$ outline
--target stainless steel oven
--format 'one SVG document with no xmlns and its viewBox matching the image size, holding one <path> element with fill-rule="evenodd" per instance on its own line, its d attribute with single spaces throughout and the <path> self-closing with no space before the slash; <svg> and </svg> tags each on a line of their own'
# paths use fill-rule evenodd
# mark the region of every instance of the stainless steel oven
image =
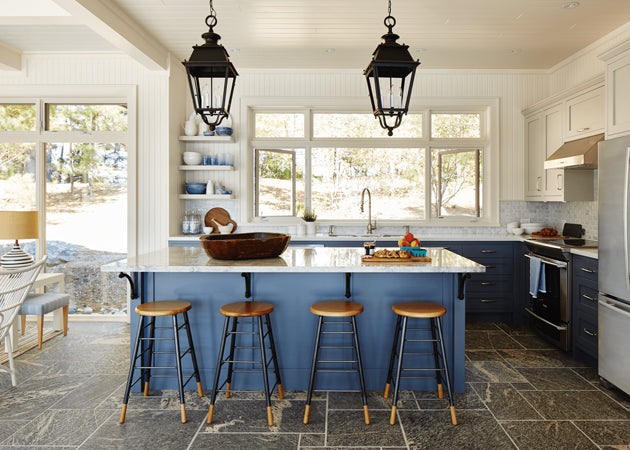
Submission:
<svg viewBox="0 0 630 450">
<path fill-rule="evenodd" d="M 565 351 L 571 351 L 572 304 L 571 279 L 571 257 L 570 252 L 572 248 L 596 248 L 598 242 L 580 239 L 584 231 L 580 224 L 566 224 L 563 229 L 562 238 L 544 239 L 525 239 L 529 252 L 524 256 L 529 259 L 535 257 L 541 260 L 544 273 L 546 287 L 545 292 L 538 292 L 536 298 L 529 295 L 529 305 L 525 309 L 531 319 L 531 325 L 545 338 Z"/>
</svg>

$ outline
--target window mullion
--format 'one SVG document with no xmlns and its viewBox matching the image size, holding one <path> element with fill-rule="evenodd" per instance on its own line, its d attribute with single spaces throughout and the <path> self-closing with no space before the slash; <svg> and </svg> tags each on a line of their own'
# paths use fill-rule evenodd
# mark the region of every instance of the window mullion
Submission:
<svg viewBox="0 0 630 450">
<path fill-rule="evenodd" d="M 432 192 L 432 174 L 431 147 L 427 145 L 424 150 L 425 150 L 425 194 L 424 198 L 425 202 L 424 206 L 425 210 L 425 221 L 432 221 L 433 217 L 431 208 Z"/>
</svg>

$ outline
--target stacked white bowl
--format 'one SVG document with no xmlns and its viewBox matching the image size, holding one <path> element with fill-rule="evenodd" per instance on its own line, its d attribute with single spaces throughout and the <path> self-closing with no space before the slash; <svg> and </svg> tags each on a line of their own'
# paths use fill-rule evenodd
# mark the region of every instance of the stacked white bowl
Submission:
<svg viewBox="0 0 630 450">
<path fill-rule="evenodd" d="M 191 152 L 185 151 L 187 152 L 183 152 L 183 160 L 186 165 L 200 165 L 202 161 L 202 157 L 201 153 L 197 152 Z"/>
</svg>

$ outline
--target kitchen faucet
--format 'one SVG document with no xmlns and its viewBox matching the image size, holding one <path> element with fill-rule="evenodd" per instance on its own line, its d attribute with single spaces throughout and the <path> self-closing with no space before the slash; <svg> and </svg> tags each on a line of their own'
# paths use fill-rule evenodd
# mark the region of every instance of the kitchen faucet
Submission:
<svg viewBox="0 0 630 450">
<path fill-rule="evenodd" d="M 371 195 L 370 191 L 367 187 L 365 188 L 364 188 L 361 194 L 361 198 L 360 211 L 364 213 L 364 199 L 366 191 L 368 195 L 368 215 L 367 234 L 372 234 L 372 233 L 376 228 L 376 224 L 372 224 L 371 213 Z"/>
</svg>

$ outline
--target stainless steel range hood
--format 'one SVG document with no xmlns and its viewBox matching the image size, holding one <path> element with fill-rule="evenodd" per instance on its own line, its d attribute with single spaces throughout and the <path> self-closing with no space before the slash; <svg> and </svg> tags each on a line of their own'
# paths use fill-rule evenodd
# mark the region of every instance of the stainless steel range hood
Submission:
<svg viewBox="0 0 630 450">
<path fill-rule="evenodd" d="M 544 169 L 571 168 L 581 168 L 588 169 L 597 167 L 598 149 L 598 143 L 604 139 L 604 133 L 568 142 L 565 143 L 549 157 L 544 161 Z"/>
</svg>

